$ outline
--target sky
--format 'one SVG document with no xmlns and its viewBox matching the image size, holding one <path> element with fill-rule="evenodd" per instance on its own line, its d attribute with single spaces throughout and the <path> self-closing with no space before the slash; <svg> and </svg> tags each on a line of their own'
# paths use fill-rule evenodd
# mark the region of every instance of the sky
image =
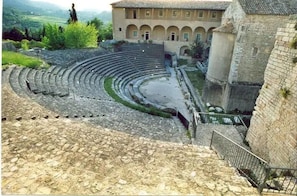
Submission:
<svg viewBox="0 0 297 196">
<path fill-rule="evenodd" d="M 41 1 L 55 4 L 63 8 L 68 8 L 70 9 L 73 2 L 75 5 L 75 7 L 77 11 L 87 10 L 102 11 L 111 11 L 111 7 L 110 5 L 111 3 L 119 1 L 120 0 L 30 0 L 33 1 Z"/>
</svg>

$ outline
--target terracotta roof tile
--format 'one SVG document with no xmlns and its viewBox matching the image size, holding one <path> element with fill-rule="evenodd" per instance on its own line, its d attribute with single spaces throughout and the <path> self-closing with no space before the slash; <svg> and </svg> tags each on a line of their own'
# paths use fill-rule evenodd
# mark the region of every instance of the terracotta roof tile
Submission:
<svg viewBox="0 0 297 196">
<path fill-rule="evenodd" d="M 233 0 L 121 0 L 123 1 L 116 2 L 112 4 L 111 5 L 116 8 L 161 8 L 192 9 L 201 9 L 220 10 L 224 10 L 229 6 L 232 1 Z"/>
</svg>

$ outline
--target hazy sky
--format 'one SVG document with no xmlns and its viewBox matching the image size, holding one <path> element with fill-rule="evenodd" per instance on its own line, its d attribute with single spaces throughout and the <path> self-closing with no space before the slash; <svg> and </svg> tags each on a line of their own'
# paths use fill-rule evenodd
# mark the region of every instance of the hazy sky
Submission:
<svg viewBox="0 0 297 196">
<path fill-rule="evenodd" d="M 33 1 L 42 1 L 52 3 L 60 6 L 63 8 L 68 8 L 70 9 L 73 2 L 75 5 L 75 7 L 77 11 L 84 10 L 88 10 L 107 11 L 111 11 L 111 7 L 110 5 L 111 3 L 119 1 L 120 0 L 30 0 Z"/>
</svg>

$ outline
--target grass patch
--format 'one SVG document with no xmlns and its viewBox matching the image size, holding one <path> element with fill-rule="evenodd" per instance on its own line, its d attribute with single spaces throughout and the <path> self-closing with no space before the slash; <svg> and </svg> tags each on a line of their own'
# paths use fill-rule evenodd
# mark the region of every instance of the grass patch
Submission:
<svg viewBox="0 0 297 196">
<path fill-rule="evenodd" d="M 23 66 L 36 69 L 41 68 L 48 68 L 49 66 L 50 65 L 46 64 L 41 60 L 37 58 L 24 55 L 16 52 L 6 51 L 2 51 L 2 69 L 5 69 L 12 64 Z"/>
<path fill-rule="evenodd" d="M 146 113 L 153 115 L 159 116 L 167 118 L 171 118 L 171 114 L 164 112 L 156 108 L 149 107 L 146 107 L 139 105 L 134 104 L 124 100 L 116 94 L 112 87 L 112 83 L 113 79 L 112 77 L 109 77 L 104 80 L 104 87 L 106 91 L 109 95 L 110 96 L 117 102 L 122 104 L 130 108 Z"/>
<path fill-rule="evenodd" d="M 197 89 L 200 95 L 202 95 L 204 83 L 205 83 L 205 77 L 201 71 L 199 70 L 195 71 L 186 71 L 188 77 L 194 87 L 195 88 Z"/>
<path fill-rule="evenodd" d="M 180 66 L 187 65 L 188 64 L 188 60 L 186 59 L 177 59 L 177 63 L 179 67 Z"/>
</svg>

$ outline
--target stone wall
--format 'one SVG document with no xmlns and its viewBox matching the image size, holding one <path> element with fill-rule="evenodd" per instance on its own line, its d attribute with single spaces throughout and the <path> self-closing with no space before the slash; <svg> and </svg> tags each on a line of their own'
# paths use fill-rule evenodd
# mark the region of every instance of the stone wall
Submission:
<svg viewBox="0 0 297 196">
<path fill-rule="evenodd" d="M 278 27 L 282 27 L 286 22 L 288 20 L 288 16 L 266 15 L 248 15 L 243 20 L 235 24 L 235 28 L 237 24 L 237 35 L 234 47 L 230 70 L 229 79 L 229 83 L 243 82 L 250 85 L 258 84 L 262 85 L 264 78 L 264 72 L 271 52 L 273 48 L 274 42 L 274 38 Z"/>
<path fill-rule="evenodd" d="M 292 16 L 284 28 L 278 28 L 275 44 L 268 62 L 264 77 L 264 82 L 258 98 L 257 98 L 255 110 L 251 121 L 251 125 L 248 131 L 247 139 L 253 151 L 261 157 L 268 161 L 272 166 L 297 168 L 297 63 L 294 63 L 292 59 L 297 57 L 297 49 L 293 49 L 289 46 L 293 39 L 297 37 L 297 31 L 295 26 L 297 23 L 297 16 Z M 287 98 L 281 91 L 287 89 Z"/>
</svg>

